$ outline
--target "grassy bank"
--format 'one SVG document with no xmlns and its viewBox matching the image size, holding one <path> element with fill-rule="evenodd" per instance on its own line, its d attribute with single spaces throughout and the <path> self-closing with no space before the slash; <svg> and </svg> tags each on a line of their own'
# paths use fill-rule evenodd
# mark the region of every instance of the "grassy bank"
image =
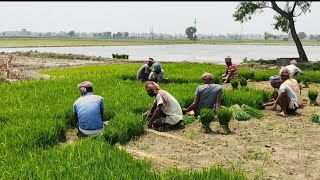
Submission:
<svg viewBox="0 0 320 180">
<path fill-rule="evenodd" d="M 142 40 L 137 39 L 131 40 L 98 39 L 73 38 L 0 38 L 0 48 L 11 47 L 53 47 L 76 46 L 118 46 L 141 45 L 152 45 L 175 44 L 194 44 L 194 42 L 189 40 L 171 40 L 167 39 L 161 40 Z M 198 40 L 195 44 L 251 44 L 272 45 L 295 45 L 293 41 L 271 40 Z M 303 40 L 302 44 L 306 46 L 320 46 L 320 41 L 310 40 Z"/>
</svg>

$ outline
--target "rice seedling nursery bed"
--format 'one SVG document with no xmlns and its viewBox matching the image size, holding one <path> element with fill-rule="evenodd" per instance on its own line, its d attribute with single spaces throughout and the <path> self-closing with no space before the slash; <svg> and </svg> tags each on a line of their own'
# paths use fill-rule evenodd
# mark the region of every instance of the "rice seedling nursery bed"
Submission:
<svg viewBox="0 0 320 180">
<path fill-rule="evenodd" d="M 144 83 L 134 80 L 135 75 L 141 64 L 111 64 L 113 65 L 79 67 L 60 70 L 49 70 L 41 72 L 55 77 L 48 80 L 34 80 L 11 84 L 0 84 L 0 88 L 3 94 L 1 98 L 0 123 L 1 130 L 0 135 L 0 179 L 7 179 L 94 179 L 247 179 L 246 175 L 242 172 L 225 169 L 217 165 L 200 170 L 186 170 L 170 169 L 163 172 L 152 170 L 150 163 L 143 160 L 137 160 L 113 144 L 120 143 L 125 143 L 136 137 L 143 135 L 146 128 L 142 113 L 149 109 L 153 101 L 147 94 L 144 87 Z M 111 120 L 102 136 L 88 138 L 71 145 L 62 147 L 57 144 L 65 139 L 66 132 L 71 126 L 73 120 L 72 107 L 73 103 L 80 95 L 76 86 L 80 81 L 88 80 L 92 82 L 95 94 L 103 96 L 105 101 L 104 121 Z M 168 64 L 164 63 L 163 67 L 172 83 L 159 85 L 170 93 L 178 100 L 182 107 L 187 107 L 192 101 L 194 97 L 194 91 L 199 84 L 201 75 L 205 72 L 212 72 L 216 77 L 224 73 L 224 66 L 208 64 Z M 245 104 L 258 109 L 263 102 L 271 98 L 271 91 L 267 91 L 241 87 L 235 90 L 224 90 L 222 97 L 222 105 L 229 106 L 236 104 L 241 105 Z M 243 77 L 251 72 L 244 70 L 238 74 Z M 268 71 L 260 80 L 270 75 L 273 71 Z M 255 71 L 254 77 L 260 73 Z"/>
</svg>

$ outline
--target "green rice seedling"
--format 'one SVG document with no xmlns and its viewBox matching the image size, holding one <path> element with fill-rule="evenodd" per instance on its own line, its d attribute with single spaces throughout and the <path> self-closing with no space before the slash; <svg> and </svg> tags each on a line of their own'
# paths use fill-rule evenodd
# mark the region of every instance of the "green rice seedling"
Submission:
<svg viewBox="0 0 320 180">
<path fill-rule="evenodd" d="M 193 103 L 194 99 L 194 97 L 190 97 L 183 99 L 181 104 L 180 102 L 181 106 L 182 107 L 187 108 Z"/>
<path fill-rule="evenodd" d="M 243 104 L 241 107 L 242 109 L 252 117 L 259 119 L 263 117 L 263 113 L 259 110 L 251 107 L 247 105 Z"/>
<path fill-rule="evenodd" d="M 237 79 L 232 79 L 230 82 L 233 88 L 233 89 L 237 89 L 239 85 L 239 83 Z"/>
<path fill-rule="evenodd" d="M 222 133 L 227 134 L 231 133 L 231 130 L 229 128 L 229 123 L 232 117 L 233 112 L 232 111 L 230 108 L 229 108 L 226 107 L 222 108 L 218 111 L 217 115 L 220 126 L 222 130 Z"/>
<path fill-rule="evenodd" d="M 213 79 L 213 83 L 216 84 L 222 84 L 223 82 L 221 78 L 217 76 L 214 76 Z"/>
<path fill-rule="evenodd" d="M 184 118 L 184 124 L 186 125 L 191 124 L 197 120 L 194 116 L 186 115 L 185 114 L 183 120 Z"/>
<path fill-rule="evenodd" d="M 316 114 L 312 114 L 310 118 L 311 121 L 315 123 L 320 123 L 320 115 Z"/>
<path fill-rule="evenodd" d="M 249 114 L 242 109 L 241 108 L 238 104 L 234 104 L 236 105 L 233 105 L 230 107 L 233 111 L 233 115 L 234 119 L 241 121 L 245 121 L 250 119 L 252 117 Z"/>
<path fill-rule="evenodd" d="M 212 122 L 215 116 L 214 110 L 205 108 L 200 111 L 200 120 L 205 133 L 207 133 L 211 131 L 210 127 L 209 127 L 211 122 Z"/>
<path fill-rule="evenodd" d="M 240 80 L 240 84 L 242 88 L 243 87 L 247 86 L 247 80 L 245 78 L 241 78 Z"/>
<path fill-rule="evenodd" d="M 318 104 L 316 100 L 318 95 L 318 91 L 314 89 L 310 89 L 309 91 L 308 89 L 308 96 L 310 100 L 310 104 L 312 104 L 316 106 L 318 106 Z"/>
</svg>

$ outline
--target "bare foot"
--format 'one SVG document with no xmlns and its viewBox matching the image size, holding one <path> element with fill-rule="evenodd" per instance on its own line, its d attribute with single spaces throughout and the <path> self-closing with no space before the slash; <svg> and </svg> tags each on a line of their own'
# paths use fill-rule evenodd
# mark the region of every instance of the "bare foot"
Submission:
<svg viewBox="0 0 320 180">
<path fill-rule="evenodd" d="M 277 114 L 278 115 L 283 117 L 287 117 L 287 113 L 286 115 L 283 111 Z"/>
</svg>

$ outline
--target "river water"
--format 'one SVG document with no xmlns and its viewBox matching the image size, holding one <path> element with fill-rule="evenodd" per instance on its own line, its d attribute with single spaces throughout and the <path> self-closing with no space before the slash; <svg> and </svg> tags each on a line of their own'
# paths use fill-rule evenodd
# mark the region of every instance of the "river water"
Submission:
<svg viewBox="0 0 320 180">
<path fill-rule="evenodd" d="M 281 57 L 298 57 L 298 53 L 295 46 L 260 45 L 215 45 L 193 44 L 178 45 L 148 45 L 126 46 L 105 46 L 59 47 L 48 47 L 26 48 L 0 48 L 0 52 L 30 51 L 31 50 L 40 52 L 44 52 L 80 54 L 92 56 L 99 56 L 111 58 L 113 53 L 124 54 L 129 54 L 129 60 L 145 60 L 151 57 L 158 61 L 172 61 L 179 62 L 183 61 L 196 62 L 207 62 L 224 63 L 224 58 L 227 56 L 232 56 L 233 62 L 237 64 L 243 61 L 244 58 L 251 59 L 265 59 L 263 60 L 275 59 Z M 305 51 L 310 61 L 315 61 L 320 60 L 320 46 L 304 46 Z"/>
</svg>

